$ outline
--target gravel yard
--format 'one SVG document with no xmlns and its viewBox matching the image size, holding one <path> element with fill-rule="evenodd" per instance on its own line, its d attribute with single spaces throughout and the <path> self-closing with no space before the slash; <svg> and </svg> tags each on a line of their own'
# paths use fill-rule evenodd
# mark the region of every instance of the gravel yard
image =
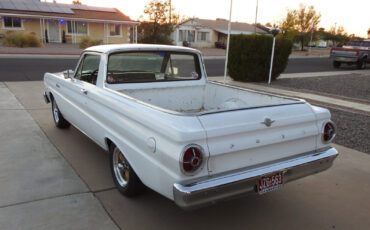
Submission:
<svg viewBox="0 0 370 230">
<path fill-rule="evenodd" d="M 329 108 L 332 115 L 332 119 L 337 126 L 337 135 L 333 141 L 338 144 L 346 147 L 355 149 L 362 152 L 369 153 L 370 155 L 370 116 L 355 113 L 342 110 Z"/>
<path fill-rule="evenodd" d="M 361 101 L 370 103 L 370 75 L 360 74 L 352 74 L 348 75 L 329 76 L 321 77 L 294 78 L 278 79 L 272 83 L 273 86 L 277 86 L 287 88 L 298 89 L 310 91 L 316 92 L 314 93 L 335 95 L 337 97 L 341 97 L 348 98 Z"/>
<path fill-rule="evenodd" d="M 320 77 L 292 78 L 280 79 L 273 82 L 273 86 L 302 91 L 329 96 L 332 96 L 344 99 L 357 101 L 363 103 L 370 103 L 370 74 L 349 74 L 347 75 L 328 76 Z M 340 145 L 355 149 L 362 152 L 370 153 L 370 115 L 355 113 L 357 112 L 340 109 L 329 108 L 332 115 L 332 120 L 337 124 L 337 135 L 334 142 Z M 319 104 L 319 106 L 328 108 L 328 106 Z"/>
</svg>

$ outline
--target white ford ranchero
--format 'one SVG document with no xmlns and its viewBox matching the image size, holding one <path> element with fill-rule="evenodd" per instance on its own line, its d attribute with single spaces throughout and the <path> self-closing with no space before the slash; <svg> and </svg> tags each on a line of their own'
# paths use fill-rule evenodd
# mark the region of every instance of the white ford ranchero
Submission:
<svg viewBox="0 0 370 230">
<path fill-rule="evenodd" d="M 201 53 L 193 49 L 181 47 L 153 45 L 105 45 L 87 48 L 82 54 L 75 71 L 66 71 L 62 73 L 46 73 L 44 77 L 45 91 L 44 96 L 47 103 L 51 101 L 53 118 L 57 127 L 66 129 L 71 123 L 104 149 L 110 152 L 110 165 L 114 181 L 119 191 L 128 196 L 136 195 L 145 185 L 172 200 L 182 208 L 192 208 L 241 195 L 255 192 L 261 194 L 281 187 L 287 182 L 328 169 L 339 153 L 329 145 L 335 136 L 335 125 L 330 120 L 329 110 L 311 105 L 302 100 L 257 92 L 215 83 L 208 81 Z"/>
</svg>

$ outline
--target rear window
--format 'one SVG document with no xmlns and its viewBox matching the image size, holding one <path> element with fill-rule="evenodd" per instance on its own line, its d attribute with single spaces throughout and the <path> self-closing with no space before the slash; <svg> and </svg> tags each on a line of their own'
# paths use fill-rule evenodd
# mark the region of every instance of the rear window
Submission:
<svg viewBox="0 0 370 230">
<path fill-rule="evenodd" d="M 107 72 L 107 83 L 112 84 L 130 83 L 151 82 L 173 81 L 190 80 L 197 80 L 201 78 L 201 73 L 199 63 L 198 56 L 194 54 L 160 51 L 153 51 L 149 52 L 134 52 L 114 53 L 109 56 Z"/>
<path fill-rule="evenodd" d="M 370 42 L 368 41 L 350 41 L 348 44 L 348 46 L 355 46 L 366 47 L 370 47 Z"/>
</svg>

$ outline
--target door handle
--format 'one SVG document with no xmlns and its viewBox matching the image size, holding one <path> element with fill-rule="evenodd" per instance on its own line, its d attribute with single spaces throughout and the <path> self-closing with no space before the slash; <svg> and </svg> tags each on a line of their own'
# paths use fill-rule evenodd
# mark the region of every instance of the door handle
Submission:
<svg viewBox="0 0 370 230">
<path fill-rule="evenodd" d="M 88 91 L 85 89 L 81 89 L 81 92 L 86 95 L 88 94 Z"/>
<path fill-rule="evenodd" d="M 56 84 L 56 87 L 59 88 L 60 88 L 60 86 L 57 82 Z"/>
</svg>

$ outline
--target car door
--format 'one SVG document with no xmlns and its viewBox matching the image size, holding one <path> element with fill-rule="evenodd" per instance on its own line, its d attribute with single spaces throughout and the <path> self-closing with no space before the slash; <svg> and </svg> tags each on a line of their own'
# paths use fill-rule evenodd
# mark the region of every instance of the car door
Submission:
<svg viewBox="0 0 370 230">
<path fill-rule="evenodd" d="M 90 128 L 92 119 L 90 114 L 86 110 L 89 98 L 88 99 L 88 94 L 95 86 L 99 69 L 101 55 L 97 53 L 85 53 L 81 60 L 73 78 L 70 80 L 70 84 L 66 84 L 62 87 L 63 95 L 65 95 L 65 99 L 69 105 L 65 115 L 66 119 L 83 132 L 91 138 L 91 130 Z"/>
</svg>

